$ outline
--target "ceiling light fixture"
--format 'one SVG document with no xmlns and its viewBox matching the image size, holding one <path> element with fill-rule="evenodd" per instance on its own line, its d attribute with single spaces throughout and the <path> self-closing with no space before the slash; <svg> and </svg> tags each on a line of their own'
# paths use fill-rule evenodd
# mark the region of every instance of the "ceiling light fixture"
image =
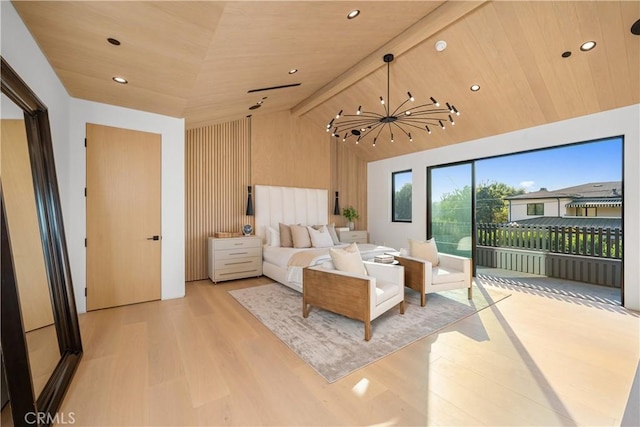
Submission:
<svg viewBox="0 0 640 427">
<path fill-rule="evenodd" d="M 471 91 L 476 92 L 480 90 L 480 86 L 477 84 L 473 84 L 470 88 Z"/>
<path fill-rule="evenodd" d="M 640 35 L 640 19 L 639 19 L 633 23 L 630 29 L 631 33 L 635 35 Z"/>
<path fill-rule="evenodd" d="M 594 41 L 587 41 L 580 46 L 580 50 L 583 51 L 589 51 L 596 47 L 596 42 Z"/>
<path fill-rule="evenodd" d="M 566 51 L 561 54 L 561 55 L 563 58 L 567 58 L 571 56 L 572 54 L 572 52 L 570 51 Z"/>
<path fill-rule="evenodd" d="M 441 52 L 445 50 L 447 46 L 447 45 L 446 41 L 442 40 L 440 40 L 436 42 L 434 47 L 436 51 Z"/>
<path fill-rule="evenodd" d="M 118 46 L 122 43 L 120 41 L 114 38 L 107 38 L 107 41 L 111 44 L 117 46 Z"/>
<path fill-rule="evenodd" d="M 390 105 L 389 83 L 390 79 L 390 64 L 394 59 L 393 54 L 387 54 L 382 58 L 387 65 L 387 94 L 386 101 L 381 95 L 379 98 L 384 114 L 362 110 L 360 105 L 354 114 L 344 114 L 342 109 L 331 119 L 326 128 L 327 132 L 332 132 L 333 137 L 340 138 L 345 141 L 353 136 L 357 144 L 370 133 L 377 133 L 373 139 L 373 147 L 384 129 L 386 130 L 384 135 L 389 137 L 389 141 L 394 142 L 394 130 L 398 134 L 404 134 L 410 142 L 414 140 L 411 132 L 414 128 L 431 134 L 430 126 L 438 126 L 445 130 L 445 123 L 456 125 L 452 115 L 461 115 L 455 106 L 445 103 L 446 107 L 441 107 L 439 102 L 432 97 L 428 98 L 430 102 L 413 107 L 406 108 L 405 104 L 415 102 L 411 92 L 407 92 L 408 98 L 392 111 Z"/>
<path fill-rule="evenodd" d="M 348 19 L 352 19 L 356 18 L 360 13 L 360 10 L 352 10 L 352 11 L 348 13 L 347 17 Z"/>
<path fill-rule="evenodd" d="M 289 73 L 290 74 L 294 74 L 298 72 L 298 69 L 294 69 L 296 68 L 289 70 L 288 74 Z"/>
<path fill-rule="evenodd" d="M 120 84 L 127 84 L 128 82 L 125 78 L 117 76 L 116 76 L 112 78 L 114 81 Z"/>
</svg>

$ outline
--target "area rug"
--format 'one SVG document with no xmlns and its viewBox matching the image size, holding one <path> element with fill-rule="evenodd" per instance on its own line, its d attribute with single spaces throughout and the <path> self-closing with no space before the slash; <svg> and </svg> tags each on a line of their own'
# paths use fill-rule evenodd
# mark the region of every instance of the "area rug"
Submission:
<svg viewBox="0 0 640 427">
<path fill-rule="evenodd" d="M 335 381 L 418 340 L 436 332 L 491 305 L 509 295 L 474 285 L 472 300 L 467 300 L 467 290 L 455 290 L 428 295 L 426 307 L 420 307 L 420 297 L 418 293 L 407 288 L 405 294 L 405 314 L 401 316 L 396 308 L 390 310 L 372 322 L 372 336 L 370 341 L 364 341 L 364 323 L 312 307 L 308 319 L 302 318 L 302 294 L 278 283 L 229 291 L 232 296 L 289 347 L 330 383 Z"/>
</svg>

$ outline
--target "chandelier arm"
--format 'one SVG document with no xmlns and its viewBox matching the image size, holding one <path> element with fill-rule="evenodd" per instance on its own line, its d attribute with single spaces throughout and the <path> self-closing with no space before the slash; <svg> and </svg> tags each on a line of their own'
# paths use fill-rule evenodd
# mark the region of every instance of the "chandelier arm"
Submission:
<svg viewBox="0 0 640 427">
<path fill-rule="evenodd" d="M 363 111 L 361 114 L 344 114 L 340 117 L 345 117 L 364 118 L 380 118 L 385 117 L 379 113 Z"/>
<path fill-rule="evenodd" d="M 409 98 L 406 100 L 395 109 L 391 114 L 392 116 L 396 115 L 396 114 L 402 107 L 404 105 L 411 100 Z M 404 111 L 400 114 L 403 114 L 407 111 L 412 110 L 414 109 L 408 109 Z"/>
<path fill-rule="evenodd" d="M 433 103 L 425 103 L 427 104 L 422 104 L 414 107 L 409 110 L 414 111 L 421 109 L 419 108 L 427 107 L 433 107 L 433 109 L 435 110 L 436 109 L 440 110 L 444 112 L 450 112 L 447 109 L 438 107 L 434 107 L 436 105 Z"/>
<path fill-rule="evenodd" d="M 441 115 L 448 118 L 447 114 L 449 113 L 446 111 L 420 111 L 418 112 L 412 112 L 410 116 L 412 117 L 416 116 L 440 115 Z"/>
<path fill-rule="evenodd" d="M 419 126 L 415 124 L 408 122 L 400 122 L 400 124 L 404 124 L 404 125 L 412 127 L 423 131 L 426 129 L 422 126 Z M 440 124 L 436 123 L 431 123 L 425 122 L 427 123 L 423 123 L 423 124 L 436 126 Z"/>
<path fill-rule="evenodd" d="M 439 121 L 445 120 L 449 122 L 448 118 L 440 118 L 436 117 L 432 118 L 425 117 L 422 117 L 418 118 L 409 118 L 400 120 L 400 119 L 397 121 L 404 123 L 416 123 L 435 124 Z"/>
<path fill-rule="evenodd" d="M 407 137 L 411 139 L 409 134 L 401 125 L 396 122 L 391 123 L 394 125 L 402 131 Z"/>
<path fill-rule="evenodd" d="M 350 128 L 359 128 L 363 127 L 372 126 L 377 123 L 381 121 L 378 120 L 369 120 L 365 121 L 352 121 L 339 124 L 335 126 L 337 128 L 341 130 L 347 129 Z"/>
</svg>

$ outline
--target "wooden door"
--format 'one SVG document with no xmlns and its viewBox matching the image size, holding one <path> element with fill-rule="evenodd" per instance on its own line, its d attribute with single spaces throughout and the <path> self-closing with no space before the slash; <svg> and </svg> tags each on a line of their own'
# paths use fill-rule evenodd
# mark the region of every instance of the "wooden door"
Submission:
<svg viewBox="0 0 640 427">
<path fill-rule="evenodd" d="M 161 135 L 97 125 L 87 123 L 87 192 L 86 196 L 87 218 L 87 309 L 91 310 L 160 299 L 161 295 Z"/>
<path fill-rule="evenodd" d="M 24 327 L 26 332 L 53 324 L 53 316 L 48 278 L 46 270 L 38 217 L 24 120 L 2 119 L 0 124 L 1 128 L 0 148 L 1 156 L 0 165 L 8 226 Z"/>
</svg>

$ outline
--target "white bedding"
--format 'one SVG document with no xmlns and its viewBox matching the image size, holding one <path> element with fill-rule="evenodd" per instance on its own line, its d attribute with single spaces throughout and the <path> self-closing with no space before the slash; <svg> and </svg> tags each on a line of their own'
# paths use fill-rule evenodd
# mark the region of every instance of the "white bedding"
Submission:
<svg viewBox="0 0 640 427">
<path fill-rule="evenodd" d="M 263 258 L 264 262 L 272 265 L 272 268 L 277 268 L 286 278 L 286 285 L 301 292 L 302 288 L 302 273 L 303 267 L 288 266 L 289 260 L 294 253 L 311 250 L 318 251 L 318 248 L 311 248 L 307 249 L 301 248 L 295 248 L 275 247 L 265 246 L 263 249 Z M 359 243 L 357 244 L 363 260 L 371 260 L 377 255 L 395 251 L 394 248 L 372 244 L 365 244 Z M 324 262 L 330 260 L 329 251 L 327 247 L 321 254 L 313 258 L 309 265 L 316 265 Z M 342 244 L 335 247 L 342 247 L 347 246 L 347 244 Z M 278 278 L 272 277 L 279 282 Z"/>
</svg>

